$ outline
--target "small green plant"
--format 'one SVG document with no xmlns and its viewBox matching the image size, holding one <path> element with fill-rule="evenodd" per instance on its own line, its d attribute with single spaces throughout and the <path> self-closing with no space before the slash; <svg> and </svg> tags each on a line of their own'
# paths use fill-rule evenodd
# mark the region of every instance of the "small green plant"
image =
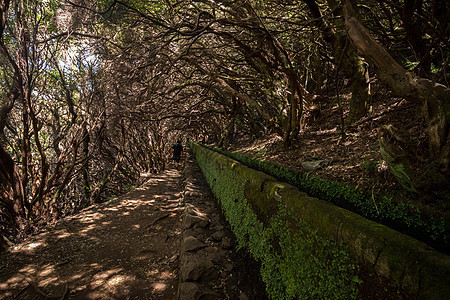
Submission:
<svg viewBox="0 0 450 300">
<path fill-rule="evenodd" d="M 404 60 L 403 63 L 404 67 L 409 71 L 411 71 L 419 65 L 419 62 L 413 62 L 408 60 Z"/>
<path fill-rule="evenodd" d="M 265 148 L 263 148 L 261 149 L 254 154 L 253 157 L 255 159 L 261 159 L 265 158 L 267 154 L 267 149 Z"/>
<path fill-rule="evenodd" d="M 370 172 L 376 172 L 380 164 L 377 162 L 370 161 L 366 161 L 362 164 L 362 168 L 369 171 Z"/>
<path fill-rule="evenodd" d="M 223 161 L 224 157 L 195 145 L 193 149 L 198 163 L 207 181 L 220 204 L 235 236 L 238 244 L 238 249 L 246 249 L 261 265 L 261 276 L 266 285 L 267 294 L 272 299 L 355 299 L 361 280 L 356 277 L 357 266 L 352 263 L 345 248 L 323 238 L 305 222 L 280 205 L 277 209 L 268 211 L 263 221 L 259 218 L 252 208 L 247 195 L 244 190 L 251 174 L 237 174 L 233 167 L 233 163 Z"/>
<path fill-rule="evenodd" d="M 124 191 L 126 191 L 126 192 L 134 189 L 135 187 L 136 189 L 136 185 L 129 185 L 124 187 Z"/>
<path fill-rule="evenodd" d="M 251 158 L 242 154 L 205 146 L 207 148 L 227 156 L 240 162 L 243 164 L 272 176 L 280 180 L 291 184 L 313 197 L 331 202 L 339 206 L 357 213 L 367 218 L 383 224 L 423 241 L 436 248 L 446 253 L 450 253 L 450 223 L 442 217 L 433 217 L 422 213 L 417 207 L 410 203 L 396 203 L 391 197 L 383 195 L 375 195 L 370 191 L 357 190 L 356 188 L 339 182 L 326 180 L 315 175 L 304 172 L 300 172 L 261 160 Z M 369 162 L 368 167 L 373 168 L 376 166 Z M 377 162 L 376 167 L 381 166 L 382 162 Z"/>
</svg>

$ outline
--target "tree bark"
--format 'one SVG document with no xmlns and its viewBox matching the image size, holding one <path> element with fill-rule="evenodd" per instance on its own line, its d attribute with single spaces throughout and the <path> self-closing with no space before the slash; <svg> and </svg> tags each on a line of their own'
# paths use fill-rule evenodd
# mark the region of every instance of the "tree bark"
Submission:
<svg viewBox="0 0 450 300">
<path fill-rule="evenodd" d="M 303 110 L 303 95 L 306 91 L 300 88 L 301 86 L 298 80 L 296 73 L 287 71 L 288 81 L 288 85 L 289 89 L 288 100 L 289 105 L 288 118 L 283 139 L 286 145 L 290 145 L 292 138 L 297 138 L 300 128 L 300 120 Z"/>
<path fill-rule="evenodd" d="M 26 218 L 26 211 L 24 203 L 24 191 L 21 180 L 14 162 L 8 152 L 5 151 L 3 147 L 0 142 L 0 186 L 2 191 L 1 195 L 2 199 L 8 206 L 13 208 L 15 222 L 20 226 L 19 218 Z"/>
<path fill-rule="evenodd" d="M 352 92 L 352 96 L 350 102 L 350 110 L 347 122 L 352 123 L 365 115 L 369 111 L 371 104 L 371 99 L 369 77 L 367 67 L 362 59 L 358 55 L 353 46 L 347 42 L 348 37 L 343 23 L 339 20 L 337 22 L 337 31 L 335 32 L 325 21 L 315 0 L 304 0 L 315 20 L 315 24 L 322 32 L 322 36 L 327 43 L 333 47 L 335 57 L 338 58 L 342 57 L 341 66 L 347 75 L 350 76 Z M 339 5 L 333 0 L 328 0 L 328 3 L 331 9 L 335 9 Z"/>
<path fill-rule="evenodd" d="M 87 129 L 87 127 L 86 122 L 84 125 L 83 123 L 82 139 L 82 143 L 83 159 L 85 163 L 82 170 L 83 182 L 83 188 L 85 193 L 85 197 L 87 201 L 90 199 L 90 190 L 89 169 L 89 151 L 90 135 Z"/>
<path fill-rule="evenodd" d="M 442 149 L 447 143 L 449 121 L 446 116 L 450 109 L 450 89 L 441 84 L 434 83 L 429 80 L 415 76 L 413 73 L 407 71 L 399 64 L 394 59 L 387 51 L 386 49 L 375 40 L 364 26 L 357 18 L 350 1 L 344 1 L 344 7 L 345 23 L 348 34 L 353 44 L 361 55 L 372 62 L 376 68 L 380 77 L 393 91 L 397 95 L 422 106 L 428 129 L 429 143 L 430 153 L 433 158 L 439 158 Z M 440 157 L 441 160 L 445 158 Z"/>
</svg>

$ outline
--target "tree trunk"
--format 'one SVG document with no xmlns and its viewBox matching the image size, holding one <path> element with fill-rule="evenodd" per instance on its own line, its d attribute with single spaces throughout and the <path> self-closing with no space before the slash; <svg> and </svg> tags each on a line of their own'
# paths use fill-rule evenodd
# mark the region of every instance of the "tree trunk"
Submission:
<svg viewBox="0 0 450 300">
<path fill-rule="evenodd" d="M 232 106 L 229 115 L 226 114 L 227 119 L 228 122 L 221 136 L 219 144 L 219 147 L 227 149 L 230 144 L 232 142 L 234 134 L 234 127 L 235 123 L 239 110 L 240 106 L 238 101 L 236 97 L 232 97 Z"/>
<path fill-rule="evenodd" d="M 89 148 L 90 136 L 85 123 L 83 126 L 82 140 L 83 139 L 82 145 L 83 147 L 82 152 L 83 150 L 83 160 L 85 161 L 82 172 L 83 180 L 83 188 L 85 193 L 85 197 L 86 201 L 89 201 L 90 197 L 90 190 L 89 169 Z"/>
<path fill-rule="evenodd" d="M 300 120 L 302 113 L 302 92 L 305 92 L 300 89 L 301 86 L 298 80 L 295 72 L 287 70 L 288 81 L 288 85 L 289 89 L 288 100 L 289 105 L 288 118 L 285 131 L 283 138 L 285 144 L 289 146 L 293 138 L 297 138 L 300 128 Z"/>
<path fill-rule="evenodd" d="M 344 59 L 342 61 L 342 66 L 345 72 L 350 76 L 352 95 L 350 101 L 350 109 L 349 114 L 346 120 L 346 123 L 351 124 L 363 117 L 370 111 L 372 103 L 370 89 L 368 66 L 357 54 L 353 47 L 346 47 L 341 44 L 349 38 L 346 36 L 338 37 L 336 42 L 335 51 L 336 55 L 344 55 Z"/>
<path fill-rule="evenodd" d="M 399 96 L 422 105 L 424 114 L 428 127 L 429 142 L 431 155 L 436 158 L 441 152 L 442 147 L 447 143 L 448 127 L 448 121 L 445 113 L 450 111 L 449 107 L 450 89 L 440 84 L 434 83 L 429 80 L 418 77 L 407 71 L 393 59 L 391 55 L 372 37 L 368 31 L 356 17 L 350 2 L 345 0 L 344 5 L 345 22 L 349 37 L 359 52 L 374 64 L 381 79 Z"/>
<path fill-rule="evenodd" d="M 27 217 L 27 213 L 25 205 L 24 192 L 21 180 L 14 162 L 8 152 L 5 151 L 3 147 L 0 142 L 0 187 L 2 191 L 1 195 L 2 201 L 6 203 L 8 207 L 12 207 L 14 214 L 14 221 L 19 225 L 21 224 L 20 219 Z"/>
<path fill-rule="evenodd" d="M 365 115 L 369 111 L 371 104 L 371 99 L 369 77 L 367 67 L 357 53 L 353 46 L 347 42 L 348 37 L 345 31 L 344 23 L 338 20 L 337 23 L 337 29 L 336 33 L 324 20 L 319 8 L 315 0 L 304 0 L 315 20 L 315 26 L 321 30 L 325 41 L 329 44 L 333 46 L 335 58 L 338 59 L 342 57 L 341 66 L 347 75 L 350 76 L 352 92 L 352 96 L 350 102 L 350 112 L 347 121 L 348 123 L 352 123 Z M 328 0 L 328 3 L 331 9 L 337 10 L 338 4 L 333 0 Z"/>
</svg>

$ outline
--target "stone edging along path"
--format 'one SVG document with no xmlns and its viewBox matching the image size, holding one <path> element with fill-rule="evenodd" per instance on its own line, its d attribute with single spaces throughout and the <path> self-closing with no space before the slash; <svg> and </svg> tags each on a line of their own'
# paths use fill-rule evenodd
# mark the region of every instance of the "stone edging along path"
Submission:
<svg viewBox="0 0 450 300">
<path fill-rule="evenodd" d="M 250 272 L 242 269 L 243 265 L 248 265 L 247 261 L 243 264 L 238 261 L 244 259 L 234 251 L 234 241 L 231 233 L 226 227 L 226 222 L 220 214 L 220 210 L 197 164 L 193 161 L 189 153 L 184 172 L 185 187 L 183 197 L 185 207 L 182 219 L 182 226 L 178 293 L 177 298 L 181 300 L 204 299 L 265 299 L 264 286 L 255 287 L 255 278 L 245 278 L 245 276 L 258 276 L 257 268 L 253 268 Z"/>
</svg>

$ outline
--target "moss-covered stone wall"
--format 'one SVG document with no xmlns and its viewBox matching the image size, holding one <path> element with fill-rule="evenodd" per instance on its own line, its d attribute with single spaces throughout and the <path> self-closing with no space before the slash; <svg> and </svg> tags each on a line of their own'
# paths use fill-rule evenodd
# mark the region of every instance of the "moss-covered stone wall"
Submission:
<svg viewBox="0 0 450 300">
<path fill-rule="evenodd" d="M 359 280 L 356 275 L 357 264 L 369 265 L 379 274 L 389 279 L 391 283 L 411 294 L 430 299 L 441 299 L 450 294 L 450 257 L 430 248 L 426 244 L 325 201 L 310 197 L 289 184 L 278 182 L 275 178 L 247 167 L 234 160 L 196 144 L 192 144 L 191 148 L 212 190 L 222 206 L 225 215 L 236 237 L 239 247 L 244 248 L 257 260 L 261 262 L 261 273 L 266 285 L 269 296 L 274 299 L 286 299 L 297 298 L 301 299 L 318 298 L 349 299 L 357 297 Z"/>
<path fill-rule="evenodd" d="M 423 212 L 420 208 L 411 201 L 404 202 L 402 201 L 398 202 L 388 195 L 377 194 L 372 191 L 365 191 L 337 181 L 332 181 L 324 179 L 310 172 L 304 172 L 288 168 L 263 160 L 256 159 L 243 154 L 206 146 L 207 148 L 222 154 L 236 160 L 249 167 L 265 173 L 274 177 L 280 181 L 288 183 L 307 193 L 311 196 L 317 198 L 327 201 L 345 209 L 352 211 L 364 217 L 387 226 L 424 242 L 441 252 L 450 255 L 450 222 L 446 220 L 443 216 L 440 217 Z"/>
</svg>

